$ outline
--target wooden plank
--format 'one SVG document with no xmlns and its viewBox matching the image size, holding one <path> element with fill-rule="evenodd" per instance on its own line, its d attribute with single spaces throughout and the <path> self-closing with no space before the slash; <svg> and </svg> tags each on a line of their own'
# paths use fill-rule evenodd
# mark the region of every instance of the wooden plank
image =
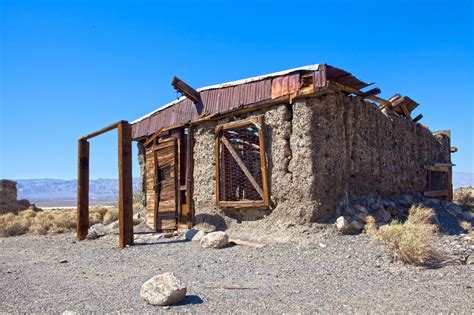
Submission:
<svg viewBox="0 0 474 315">
<path fill-rule="evenodd" d="M 360 96 L 363 94 L 360 90 L 353 88 L 350 87 L 340 83 L 339 82 L 331 81 L 329 86 L 333 86 L 337 89 Z M 368 99 L 378 103 L 384 106 L 386 106 L 391 107 L 390 102 L 374 95 L 372 95 L 365 98 Z"/>
<path fill-rule="evenodd" d="M 192 196 L 193 192 L 193 170 L 194 136 L 194 129 L 193 125 L 188 127 L 188 132 L 186 146 L 186 175 L 185 173 L 186 181 L 186 200 L 187 212 L 189 213 L 188 218 L 188 227 L 191 228 L 194 224 L 194 209 Z"/>
<path fill-rule="evenodd" d="M 215 160 L 216 180 L 216 187 L 215 191 L 216 195 L 216 205 L 219 206 L 220 202 L 220 161 L 219 157 L 220 143 L 219 139 L 220 135 L 220 126 L 217 126 L 215 130 L 215 137 L 214 142 L 215 142 L 214 146 L 215 150 Z"/>
<path fill-rule="evenodd" d="M 163 129 L 164 128 L 160 128 L 157 132 L 152 135 L 144 144 L 144 147 L 146 147 L 154 142 L 155 139 L 159 136 Z"/>
<path fill-rule="evenodd" d="M 439 190 L 435 191 L 425 191 L 423 194 L 424 196 L 429 197 L 438 197 L 447 196 L 449 195 L 449 191 L 447 190 Z"/>
<path fill-rule="evenodd" d="M 241 200 L 237 201 L 220 201 L 218 205 L 218 206 L 222 207 L 237 208 L 249 208 L 249 207 L 253 208 L 257 208 L 266 207 L 263 200 Z"/>
<path fill-rule="evenodd" d="M 449 171 L 451 168 L 451 166 L 439 165 L 426 165 L 425 164 L 424 169 L 432 171 L 445 172 L 449 172 Z"/>
<path fill-rule="evenodd" d="M 244 163 L 237 154 L 232 146 L 224 136 L 223 136 L 219 138 L 222 142 L 227 148 L 235 160 L 249 180 L 259 195 L 263 198 L 264 198 L 264 194 L 261 188 L 256 181 Z"/>
<path fill-rule="evenodd" d="M 262 176 L 263 194 L 264 205 L 267 207 L 270 205 L 270 198 L 269 191 L 267 174 L 266 159 L 266 150 L 265 143 L 266 133 L 265 128 L 264 119 L 263 115 L 257 117 L 259 123 L 261 127 L 259 130 L 259 138 L 260 154 L 261 172 Z"/>
<path fill-rule="evenodd" d="M 133 245 L 133 197 L 132 174 L 132 151 L 131 144 L 132 138 L 131 125 L 127 124 L 129 122 L 121 121 L 118 127 L 118 144 L 119 142 L 118 155 L 119 183 L 119 200 L 118 204 L 119 208 L 119 245 L 122 249 L 127 245 Z"/>
<path fill-rule="evenodd" d="M 261 243 L 257 243 L 246 241 L 239 239 L 229 239 L 229 243 L 232 243 L 237 245 L 249 247 L 259 249 L 267 246 L 266 245 L 266 244 Z"/>
<path fill-rule="evenodd" d="M 118 127 L 119 124 L 123 122 L 124 121 L 120 121 L 115 123 L 114 123 L 107 126 L 96 131 L 85 135 L 80 138 L 80 140 L 86 140 L 97 136 L 107 132 L 114 129 Z"/>
<path fill-rule="evenodd" d="M 181 137 L 176 140 L 176 154 L 175 158 L 176 162 L 175 170 L 176 168 L 175 179 L 175 204 L 177 217 L 179 218 L 182 216 L 181 199 L 180 187 L 181 183 Z"/>
<path fill-rule="evenodd" d="M 407 108 L 405 104 L 402 104 L 400 105 L 404 114 L 406 118 L 411 119 L 411 117 L 410 113 Z"/>
<path fill-rule="evenodd" d="M 77 195 L 77 230 L 76 239 L 79 241 L 85 239 L 87 235 L 89 226 L 89 148 L 89 142 L 81 138 L 78 142 L 78 172 Z"/>
<path fill-rule="evenodd" d="M 222 128 L 222 130 L 238 129 L 238 128 L 250 125 L 258 122 L 256 117 L 252 117 L 246 119 L 230 122 L 219 126 L 223 127 Z"/>
<path fill-rule="evenodd" d="M 415 118 L 414 117 L 412 121 L 415 122 L 417 122 L 423 118 L 423 116 L 424 115 L 421 114 L 417 115 Z"/>
<path fill-rule="evenodd" d="M 381 90 L 378 88 L 374 88 L 372 89 L 361 93 L 360 97 L 365 98 L 370 97 L 368 96 L 373 96 L 381 93 Z"/>
<path fill-rule="evenodd" d="M 172 82 L 172 86 L 178 91 L 182 93 L 187 97 L 194 103 L 198 103 L 202 100 L 201 99 L 199 92 L 194 89 L 176 76 L 175 75 Z"/>
</svg>

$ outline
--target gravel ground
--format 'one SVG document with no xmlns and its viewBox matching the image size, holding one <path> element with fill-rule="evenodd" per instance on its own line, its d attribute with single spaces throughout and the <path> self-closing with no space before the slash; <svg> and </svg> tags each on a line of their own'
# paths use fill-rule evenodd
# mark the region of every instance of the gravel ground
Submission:
<svg viewBox="0 0 474 315">
<path fill-rule="evenodd" d="M 150 244 L 135 246 L 121 250 L 117 246 L 117 235 L 109 235 L 93 241 L 74 242 L 73 233 L 54 236 L 23 236 L 0 239 L 0 312 L 61 312 L 65 311 L 88 312 L 174 312 L 216 313 L 229 312 L 270 313 L 298 312 L 343 313 L 374 311 L 381 313 L 407 311 L 418 313 L 449 312 L 474 313 L 474 265 L 447 265 L 437 269 L 421 269 L 392 262 L 385 247 L 373 245 L 366 236 L 335 236 L 317 241 L 312 245 L 301 246 L 296 243 L 270 244 L 262 249 L 234 246 L 221 249 L 202 249 L 197 243 L 184 241 L 176 238 L 155 240 Z M 148 305 L 139 298 L 140 286 L 151 276 L 171 270 L 184 280 L 188 287 L 188 297 L 179 305 L 166 308 Z M 243 287 L 239 289 L 214 288 L 222 285 Z"/>
</svg>

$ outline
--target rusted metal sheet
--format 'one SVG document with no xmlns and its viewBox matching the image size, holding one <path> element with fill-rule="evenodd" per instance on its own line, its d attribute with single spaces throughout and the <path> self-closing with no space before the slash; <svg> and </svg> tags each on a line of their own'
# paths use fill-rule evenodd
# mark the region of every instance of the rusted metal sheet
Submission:
<svg viewBox="0 0 474 315">
<path fill-rule="evenodd" d="M 370 85 L 362 81 L 361 81 L 355 77 L 350 73 L 343 70 L 329 65 L 325 65 L 326 71 L 326 77 L 327 79 L 335 81 L 355 89 L 361 89 Z"/>
<path fill-rule="evenodd" d="M 162 108 L 144 117 L 133 124 L 132 133 L 134 139 L 150 135 L 163 128 L 185 124 L 210 115 L 217 115 L 231 112 L 251 104 L 278 98 L 299 91 L 301 75 L 314 71 L 314 85 L 319 88 L 326 87 L 327 80 L 334 80 L 354 88 L 359 89 L 369 85 L 359 80 L 346 71 L 327 65 L 321 64 L 292 69 L 276 73 L 209 87 L 198 90 L 202 101 L 203 110 L 199 114 L 194 103 L 185 97 L 166 105 Z"/>
<path fill-rule="evenodd" d="M 271 98 L 274 99 L 296 92 L 298 90 L 300 82 L 300 72 L 288 75 L 274 78 L 272 80 L 272 87 L 271 89 L 272 93 Z"/>
</svg>

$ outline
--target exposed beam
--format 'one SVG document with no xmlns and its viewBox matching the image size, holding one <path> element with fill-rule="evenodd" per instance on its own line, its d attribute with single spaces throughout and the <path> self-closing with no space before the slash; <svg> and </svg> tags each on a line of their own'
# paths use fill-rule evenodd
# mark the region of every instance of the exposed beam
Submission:
<svg viewBox="0 0 474 315">
<path fill-rule="evenodd" d="M 447 198 L 449 194 L 449 190 L 439 190 L 435 191 L 425 191 L 423 194 L 424 196 L 429 197 L 441 197 L 446 196 Z"/>
<path fill-rule="evenodd" d="M 374 88 L 365 92 L 361 92 L 363 93 L 360 95 L 362 98 L 367 98 L 367 97 L 376 95 L 381 93 L 381 90 L 378 88 Z"/>
<path fill-rule="evenodd" d="M 423 116 L 424 115 L 421 114 L 417 115 L 414 119 L 413 117 L 413 122 L 417 122 L 423 118 Z"/>
<path fill-rule="evenodd" d="M 195 103 L 200 103 L 201 100 L 199 92 L 194 89 L 176 76 L 174 76 L 172 83 L 172 85 L 175 89 L 183 94 Z"/>
<path fill-rule="evenodd" d="M 111 124 L 94 132 L 87 134 L 81 137 L 80 140 L 86 140 L 97 136 L 105 133 L 118 127 L 118 126 L 122 121 L 118 121 L 118 122 Z"/>
<path fill-rule="evenodd" d="M 330 84 L 334 87 L 343 91 L 354 94 L 360 97 L 363 93 L 359 90 L 334 81 L 331 81 Z M 367 96 L 366 99 L 368 99 L 378 103 L 385 106 L 389 106 L 391 104 L 386 100 L 381 98 L 374 95 L 370 95 L 372 96 Z"/>
</svg>

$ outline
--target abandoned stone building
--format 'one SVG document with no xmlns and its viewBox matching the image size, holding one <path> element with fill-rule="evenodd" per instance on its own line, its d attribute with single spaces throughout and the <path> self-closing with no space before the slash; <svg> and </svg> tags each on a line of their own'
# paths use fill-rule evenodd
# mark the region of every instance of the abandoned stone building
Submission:
<svg viewBox="0 0 474 315">
<path fill-rule="evenodd" d="M 377 88 L 361 91 L 369 86 L 345 71 L 323 63 L 207 87 L 195 90 L 175 76 L 172 85 L 184 96 L 132 122 L 132 139 L 138 142 L 142 189 L 146 196 L 147 224 L 158 232 L 190 227 L 195 223 L 206 222 L 217 225 L 228 217 L 243 220 L 257 220 L 276 212 L 282 213 L 298 222 L 323 222 L 329 218 L 337 207 L 347 201 L 349 194 L 362 195 L 375 192 L 383 196 L 420 193 L 429 196 L 450 199 L 452 195 L 452 169 L 449 131 L 433 132 L 418 122 L 422 115 L 412 118 L 410 113 L 419 105 L 409 97 L 396 95 L 387 100 L 377 97 L 381 90 Z"/>
</svg>

